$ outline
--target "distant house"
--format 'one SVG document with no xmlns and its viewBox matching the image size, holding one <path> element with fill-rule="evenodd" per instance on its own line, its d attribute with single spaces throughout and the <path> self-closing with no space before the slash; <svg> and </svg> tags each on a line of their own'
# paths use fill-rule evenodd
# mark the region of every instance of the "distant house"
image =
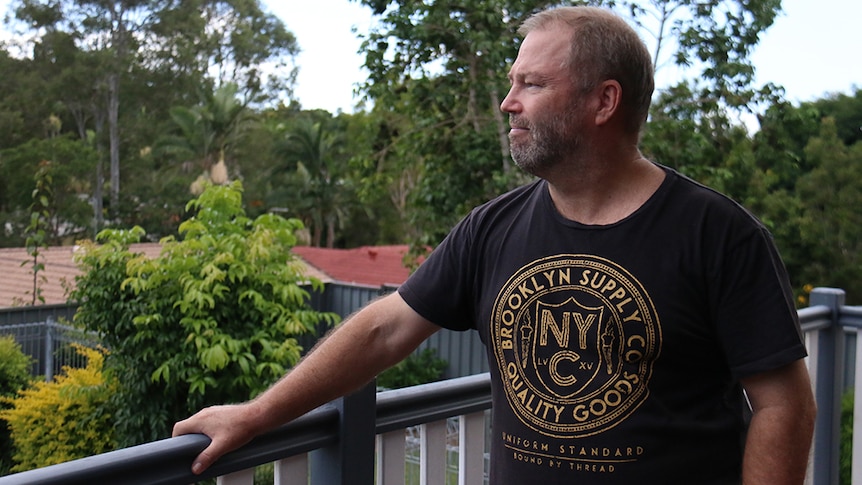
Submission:
<svg viewBox="0 0 862 485">
<path fill-rule="evenodd" d="M 45 305 L 66 304 L 67 289 L 74 288 L 75 277 L 81 273 L 74 261 L 74 252 L 77 246 L 57 246 L 59 247 L 40 248 L 39 262 L 44 266 L 44 270 L 39 271 L 36 282 Z M 0 308 L 28 305 L 33 304 L 33 288 L 34 284 L 33 259 L 24 248 L 0 248 Z M 155 243 L 132 244 L 131 251 L 141 252 L 150 257 L 158 256 L 161 246 Z M 36 300 L 37 305 L 42 303 Z"/>
<path fill-rule="evenodd" d="M 337 282 L 345 284 L 376 287 L 387 286 L 398 287 L 409 275 L 409 271 L 401 262 L 409 247 L 405 245 L 392 246 L 370 246 L 353 249 L 333 249 L 309 247 L 297 247 L 292 250 L 306 263 L 306 274 L 325 283 Z M 45 304 L 64 304 L 67 300 L 67 290 L 74 287 L 75 279 L 81 272 L 74 262 L 74 245 L 40 249 L 39 262 L 45 266 L 38 274 L 36 283 Z M 0 308 L 23 306 L 33 304 L 33 259 L 24 248 L 0 248 Z M 130 250 L 153 258 L 159 255 L 162 247 L 157 243 L 142 243 L 132 245 Z M 37 305 L 43 302 L 36 300 Z"/>
</svg>

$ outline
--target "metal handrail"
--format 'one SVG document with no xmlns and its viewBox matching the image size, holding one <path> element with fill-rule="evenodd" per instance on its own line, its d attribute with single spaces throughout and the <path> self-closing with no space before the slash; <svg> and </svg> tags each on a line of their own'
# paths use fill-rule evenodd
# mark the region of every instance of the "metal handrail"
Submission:
<svg viewBox="0 0 862 485">
<path fill-rule="evenodd" d="M 807 332 L 828 328 L 833 325 L 833 316 L 831 307 L 823 305 L 818 305 L 799 309 L 797 312 L 802 331 Z"/>
<path fill-rule="evenodd" d="M 377 394 L 376 434 L 380 434 L 425 423 L 437 421 L 454 416 L 474 413 L 491 408 L 491 382 L 489 373 L 436 382 L 403 389 L 384 391 Z M 422 392 L 418 393 L 414 391 L 421 386 Z"/>
<path fill-rule="evenodd" d="M 186 484 L 231 473 L 336 444 L 339 440 L 338 427 L 339 413 L 332 403 L 320 407 L 285 425 L 259 436 L 243 447 L 226 455 L 201 475 L 193 475 L 190 470 L 193 458 L 210 444 L 210 438 L 200 434 L 188 435 L 157 441 L 16 474 L 0 477 L 0 485 L 90 485 L 94 483 L 122 483 L 132 485 L 159 485 Z M 376 433 L 381 433 L 463 414 L 468 414 L 490 408 L 490 376 L 486 373 L 400 389 L 377 393 Z"/>
</svg>

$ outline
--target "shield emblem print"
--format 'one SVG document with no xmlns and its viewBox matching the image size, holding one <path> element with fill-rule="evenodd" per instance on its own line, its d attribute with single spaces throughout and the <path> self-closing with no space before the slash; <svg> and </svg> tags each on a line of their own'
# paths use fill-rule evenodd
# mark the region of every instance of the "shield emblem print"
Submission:
<svg viewBox="0 0 862 485">
<path fill-rule="evenodd" d="M 606 352 L 602 352 L 603 338 L 602 333 L 607 333 L 603 319 L 604 307 L 589 307 L 581 304 L 572 297 L 559 304 L 550 304 L 539 301 L 536 305 L 533 320 L 534 324 L 532 357 L 533 371 L 548 391 L 559 398 L 567 398 L 594 390 L 590 385 L 603 368 Z M 532 369 L 524 369 L 528 374 Z M 604 337 L 606 346 L 608 336 Z"/>
</svg>

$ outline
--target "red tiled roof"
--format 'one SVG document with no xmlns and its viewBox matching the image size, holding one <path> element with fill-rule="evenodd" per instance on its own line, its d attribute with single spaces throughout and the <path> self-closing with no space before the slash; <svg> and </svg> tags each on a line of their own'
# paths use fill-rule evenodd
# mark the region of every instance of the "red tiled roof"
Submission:
<svg viewBox="0 0 862 485">
<path fill-rule="evenodd" d="M 33 303 L 33 283 L 32 260 L 25 248 L 0 248 L 0 308 L 27 305 Z M 66 288 L 74 288 L 75 277 L 81 273 L 75 264 L 73 257 L 75 246 L 62 246 L 41 249 L 40 261 L 44 266 L 44 270 L 40 271 L 38 285 L 45 304 L 66 304 Z M 150 258 L 156 258 L 161 252 L 161 245 L 157 243 L 141 243 L 131 245 L 130 250 L 135 253 L 143 253 Z M 317 279 L 324 283 L 331 281 L 330 277 L 306 262 L 306 275 Z"/>
<path fill-rule="evenodd" d="M 81 273 L 74 262 L 73 256 L 76 246 L 58 246 L 60 247 L 41 248 L 39 261 L 45 268 L 38 273 L 37 285 L 46 305 L 67 303 L 66 290 L 74 287 L 75 277 Z M 33 304 L 33 259 L 24 248 L 0 248 L 0 308 Z M 130 250 L 136 253 L 143 253 L 150 257 L 158 256 L 161 246 L 157 243 L 142 243 L 131 245 Z"/>
<path fill-rule="evenodd" d="M 368 246 L 352 249 L 336 249 L 302 246 L 294 247 L 293 251 L 308 263 L 326 274 L 334 281 L 379 287 L 385 285 L 397 286 L 404 282 L 410 274 L 410 270 L 403 265 L 403 258 L 410 248 L 406 245 L 392 245 L 388 246 Z"/>
</svg>

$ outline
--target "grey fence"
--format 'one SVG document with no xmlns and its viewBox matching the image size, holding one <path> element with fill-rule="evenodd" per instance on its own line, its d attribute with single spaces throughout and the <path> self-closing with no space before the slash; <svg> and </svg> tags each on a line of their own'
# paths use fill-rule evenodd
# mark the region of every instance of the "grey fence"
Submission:
<svg viewBox="0 0 862 485">
<path fill-rule="evenodd" d="M 59 374 L 64 366 L 75 367 L 84 367 L 87 359 L 75 349 L 73 344 L 79 344 L 86 347 L 94 347 L 99 344 L 97 337 L 69 326 L 56 323 L 50 315 L 46 321 L 0 325 L 0 335 L 11 335 L 21 347 L 23 352 L 32 358 L 31 375 L 36 376 L 43 376 L 48 381 L 52 380 L 54 375 Z"/>
<path fill-rule="evenodd" d="M 439 358 L 444 360 L 448 363 L 443 377 L 448 379 L 485 373 L 489 371 L 485 350 L 477 332 L 437 332 L 419 346 L 415 353 L 420 353 L 429 348 L 435 350 Z M 389 286 L 377 287 L 371 287 L 352 284 L 330 283 L 322 294 L 315 294 L 312 299 L 312 307 L 319 309 L 336 313 L 345 318 L 365 305 L 372 300 L 396 290 L 396 287 Z"/>
</svg>

